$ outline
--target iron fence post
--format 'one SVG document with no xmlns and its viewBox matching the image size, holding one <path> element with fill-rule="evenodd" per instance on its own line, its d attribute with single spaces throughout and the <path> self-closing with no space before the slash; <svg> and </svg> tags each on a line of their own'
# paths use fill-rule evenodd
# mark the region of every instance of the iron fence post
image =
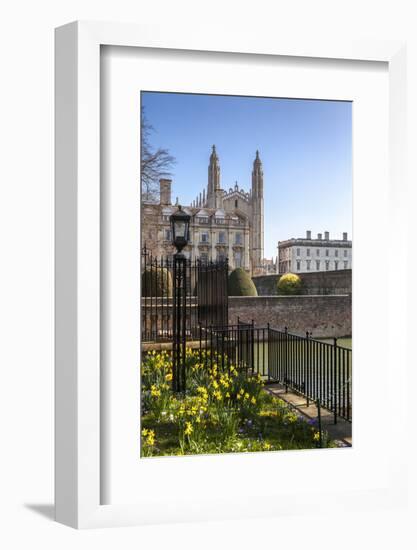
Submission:
<svg viewBox="0 0 417 550">
<path fill-rule="evenodd" d="M 251 359 L 252 367 L 252 372 L 254 372 L 255 366 L 255 337 L 254 324 L 254 320 L 252 319 L 251 321 L 250 338 L 251 355 L 252 355 Z M 258 359 L 259 357 L 259 341 L 258 344 L 257 351 Z"/>
<path fill-rule="evenodd" d="M 180 253 L 174 254 L 173 271 L 174 286 L 173 293 L 173 392 L 185 392 L 186 386 L 185 366 L 186 350 L 186 258 Z"/>
<path fill-rule="evenodd" d="M 311 383 L 310 376 L 311 372 L 310 363 L 310 345 L 309 336 L 310 332 L 306 331 L 306 341 L 305 339 L 306 345 L 306 378 L 305 389 L 307 401 L 307 408 L 309 405 L 309 393 L 311 389 Z"/>
<path fill-rule="evenodd" d="M 319 435 L 319 445 L 321 449 L 323 445 L 322 436 L 322 432 L 321 413 L 321 406 L 320 399 L 318 399 L 317 402 L 318 417 Z"/>
<path fill-rule="evenodd" d="M 286 326 L 284 327 L 285 339 L 285 355 L 284 353 L 285 361 L 284 373 L 285 377 L 284 379 L 285 381 L 285 392 L 288 393 L 288 327 Z"/>
<path fill-rule="evenodd" d="M 202 351 L 202 329 L 201 322 L 198 323 L 199 329 L 199 362 L 201 365 Z"/>
<path fill-rule="evenodd" d="M 337 338 L 334 338 L 333 353 L 333 382 L 334 380 L 333 389 L 333 397 L 334 417 L 334 424 L 337 424 L 337 394 L 336 390 L 337 378 Z"/>
<path fill-rule="evenodd" d="M 267 373 L 268 381 L 269 383 L 271 378 L 270 373 L 270 355 L 271 357 L 270 350 L 270 324 L 268 321 L 267 326 L 267 358 L 266 356 L 267 364 Z M 265 346 L 265 341 L 263 344 L 264 348 Z M 264 358 L 264 363 L 265 361 L 265 356 Z M 265 366 L 264 364 L 264 368 L 265 370 Z"/>
</svg>

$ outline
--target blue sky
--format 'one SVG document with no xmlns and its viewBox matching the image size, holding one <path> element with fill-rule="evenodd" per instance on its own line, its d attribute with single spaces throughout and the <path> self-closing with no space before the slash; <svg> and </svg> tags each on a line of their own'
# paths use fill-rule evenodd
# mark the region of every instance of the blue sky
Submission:
<svg viewBox="0 0 417 550">
<path fill-rule="evenodd" d="M 222 188 L 228 190 L 237 181 L 247 192 L 250 188 L 252 166 L 256 150 L 260 152 L 264 173 L 265 254 L 267 258 L 275 257 L 278 240 L 304 236 L 307 228 L 315 235 L 319 232 L 330 231 L 330 237 L 341 238 L 342 232 L 352 233 L 352 107 L 350 102 L 180 94 L 152 92 L 141 92 L 147 118 L 155 129 L 150 140 L 153 146 L 167 148 L 177 161 L 172 171 L 173 184 L 172 199 L 178 196 L 181 204 L 188 205 L 207 184 L 207 170 L 212 144 L 216 145 L 220 163 Z"/>
</svg>

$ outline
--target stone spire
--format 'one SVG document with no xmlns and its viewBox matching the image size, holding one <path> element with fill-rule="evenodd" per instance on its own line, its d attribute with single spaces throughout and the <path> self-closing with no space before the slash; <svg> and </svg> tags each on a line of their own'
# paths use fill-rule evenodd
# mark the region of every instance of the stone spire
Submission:
<svg viewBox="0 0 417 550">
<path fill-rule="evenodd" d="M 263 197 L 263 172 L 262 163 L 259 156 L 259 152 L 257 149 L 255 159 L 253 164 L 252 179 L 252 197 Z"/>
<path fill-rule="evenodd" d="M 208 169 L 208 176 L 207 199 L 207 205 L 209 208 L 213 208 L 220 207 L 215 203 L 218 203 L 219 191 L 221 191 L 220 184 L 220 170 L 219 159 L 216 150 L 215 145 L 213 145 Z"/>
<path fill-rule="evenodd" d="M 259 156 L 259 151 L 256 151 L 256 156 L 253 165 L 252 177 L 251 198 L 252 221 L 253 235 L 251 240 L 252 256 L 252 267 L 253 273 L 257 273 L 257 269 L 261 268 L 264 254 L 264 210 L 263 187 L 263 172 L 262 163 Z"/>
</svg>

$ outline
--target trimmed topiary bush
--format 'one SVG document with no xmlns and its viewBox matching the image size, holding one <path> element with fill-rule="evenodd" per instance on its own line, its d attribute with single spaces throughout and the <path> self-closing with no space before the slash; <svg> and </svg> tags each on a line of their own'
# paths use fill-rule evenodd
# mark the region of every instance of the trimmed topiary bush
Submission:
<svg viewBox="0 0 417 550">
<path fill-rule="evenodd" d="M 157 269 L 147 269 L 142 274 L 142 297 L 172 297 L 173 291 L 173 287 L 171 274 L 167 268 L 159 268 Z"/>
<path fill-rule="evenodd" d="M 283 295 L 296 295 L 301 293 L 302 287 L 302 282 L 300 278 L 297 274 L 291 273 L 287 273 L 282 275 L 278 281 L 277 286 L 278 294 Z"/>
<path fill-rule="evenodd" d="M 228 296 L 258 296 L 257 290 L 252 280 L 249 275 L 243 268 L 237 268 L 230 273 L 228 281 Z"/>
</svg>

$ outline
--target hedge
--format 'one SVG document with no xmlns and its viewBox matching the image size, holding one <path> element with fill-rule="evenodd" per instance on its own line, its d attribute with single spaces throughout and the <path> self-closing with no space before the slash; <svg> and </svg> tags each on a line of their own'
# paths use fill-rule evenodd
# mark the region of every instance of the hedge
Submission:
<svg viewBox="0 0 417 550">
<path fill-rule="evenodd" d="M 278 294 L 283 295 L 296 295 L 301 293 L 302 287 L 302 282 L 300 278 L 297 274 L 291 273 L 287 273 L 282 275 L 278 281 L 277 286 Z"/>
<path fill-rule="evenodd" d="M 252 280 L 249 275 L 243 268 L 237 268 L 230 273 L 228 281 L 228 296 L 258 296 L 257 290 Z"/>
<path fill-rule="evenodd" d="M 172 297 L 173 291 L 172 279 L 171 274 L 167 268 L 159 268 L 157 269 L 147 269 L 142 274 L 142 297 Z"/>
</svg>

